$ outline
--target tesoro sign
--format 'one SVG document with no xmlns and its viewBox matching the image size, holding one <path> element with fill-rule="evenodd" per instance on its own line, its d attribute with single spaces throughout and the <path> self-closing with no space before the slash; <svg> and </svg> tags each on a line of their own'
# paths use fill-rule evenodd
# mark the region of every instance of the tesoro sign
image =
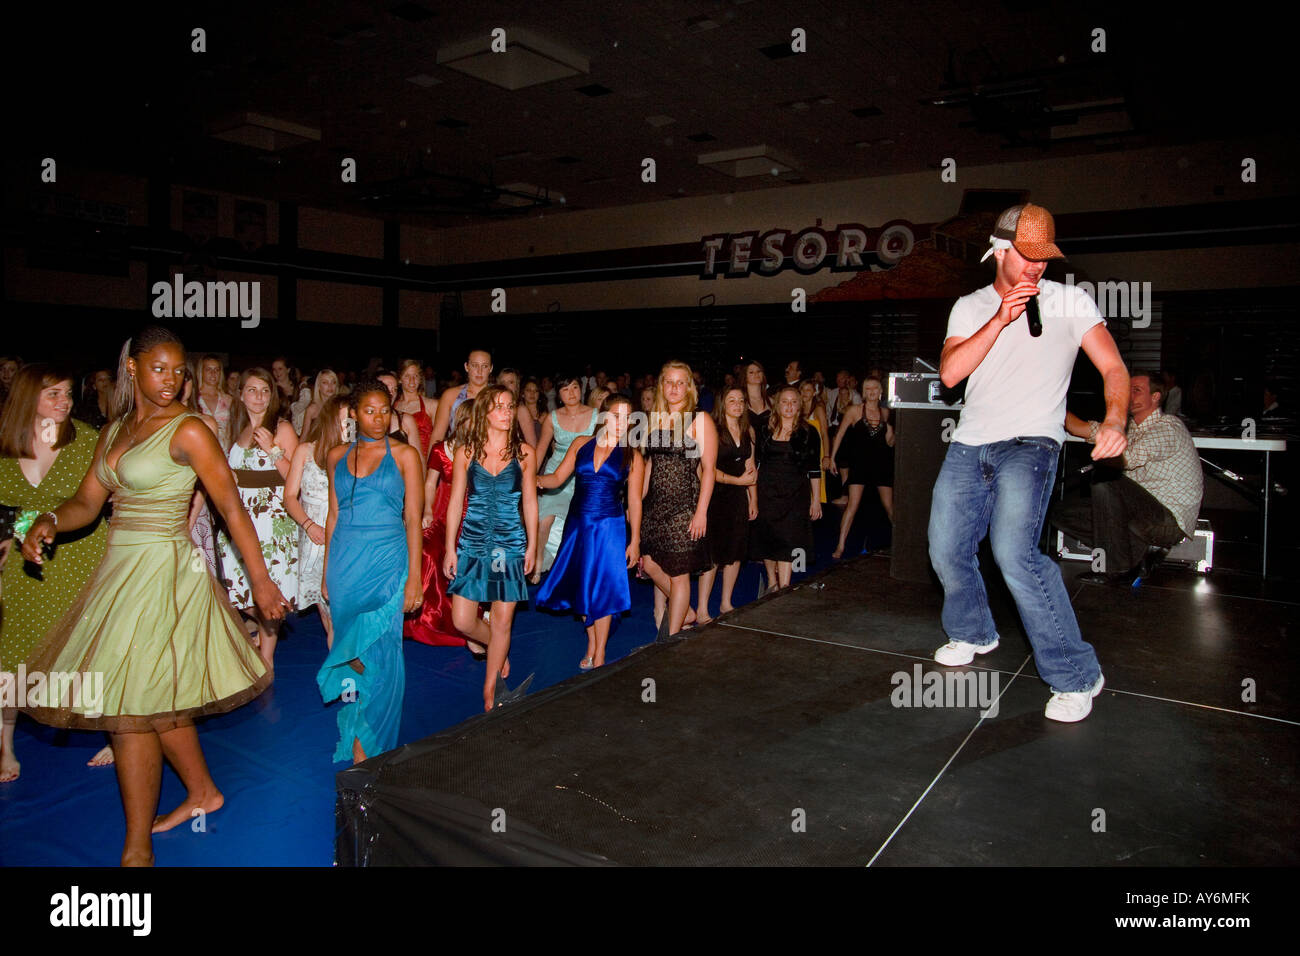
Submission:
<svg viewBox="0 0 1300 956">
<path fill-rule="evenodd" d="M 701 278 L 740 277 L 752 274 L 774 275 L 789 267 L 803 273 L 813 273 L 828 265 L 833 271 L 858 270 L 874 264 L 892 266 L 912 251 L 915 231 L 907 220 L 894 220 L 877 229 L 870 229 L 858 223 L 841 224 L 831 231 L 817 225 L 798 232 L 776 229 L 760 234 L 756 231 L 702 236 L 705 263 Z"/>
</svg>

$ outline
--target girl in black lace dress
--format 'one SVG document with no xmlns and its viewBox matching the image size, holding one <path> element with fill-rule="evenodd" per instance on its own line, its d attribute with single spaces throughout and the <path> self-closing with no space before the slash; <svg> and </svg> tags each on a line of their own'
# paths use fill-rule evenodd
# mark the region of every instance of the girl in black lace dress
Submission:
<svg viewBox="0 0 1300 956">
<path fill-rule="evenodd" d="M 749 522 L 757 515 L 755 483 L 757 476 L 754 448 L 755 435 L 746 406 L 746 391 L 737 385 L 724 391 L 713 412 L 718 435 L 718 449 L 715 475 L 716 483 L 709 506 L 706 538 L 711 567 L 699 577 L 697 601 L 697 624 L 709 621 L 708 604 L 717 570 L 722 568 L 721 614 L 733 610 L 732 596 L 741 565 L 748 553 Z"/>
<path fill-rule="evenodd" d="M 666 613 L 667 635 L 681 631 L 689 610 L 690 575 L 709 567 L 705 538 L 709 503 L 713 494 L 717 447 L 716 429 L 710 416 L 696 411 L 696 393 L 691 371 L 686 363 L 674 361 L 663 366 L 659 377 L 654 410 L 651 414 L 646 451 L 647 471 L 642 523 L 642 567 L 656 586 L 655 605 L 656 620 L 663 630 Z"/>
<path fill-rule="evenodd" d="M 769 591 L 788 586 L 796 563 L 802 571 L 814 561 L 812 522 L 821 517 L 820 488 L 820 437 L 801 415 L 801 398 L 797 388 L 788 385 L 777 394 L 767 428 L 758 439 L 757 517 L 752 538 L 751 558 L 775 565 L 769 571 Z"/>
</svg>

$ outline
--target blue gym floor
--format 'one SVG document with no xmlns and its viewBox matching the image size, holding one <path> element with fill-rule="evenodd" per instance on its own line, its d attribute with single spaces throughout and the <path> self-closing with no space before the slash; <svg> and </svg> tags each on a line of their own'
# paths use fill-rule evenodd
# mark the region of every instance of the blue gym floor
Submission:
<svg viewBox="0 0 1300 956">
<path fill-rule="evenodd" d="M 334 852 L 335 773 L 348 765 L 329 760 L 337 743 L 337 704 L 324 706 L 316 689 L 315 676 L 326 651 L 324 631 L 314 610 L 290 618 L 276 649 L 277 682 L 257 700 L 231 713 L 199 722 L 200 739 L 212 774 L 225 796 L 225 808 L 206 818 L 204 833 L 185 825 L 153 839 L 158 866 L 331 866 Z M 0 866 L 118 866 L 125 832 L 114 769 L 85 766 L 107 740 L 104 734 L 53 730 L 20 714 L 14 748 L 23 768 L 19 781 L 0 785 Z M 483 663 L 475 662 L 463 648 L 431 647 L 405 640 L 406 689 L 400 738 L 403 744 L 434 734 L 482 712 Z M 517 611 L 512 635 L 510 688 L 535 672 L 532 691 L 575 677 L 587 645 L 581 621 L 530 609 L 532 604 Z M 631 613 L 613 622 L 606 656 L 611 662 L 656 639 L 650 582 L 633 580 Z M 827 566 L 841 512 L 829 506 L 815 528 L 819 560 L 807 573 Z M 862 508 L 846 554 L 858 554 L 864 525 L 871 525 L 876 547 L 888 532 L 879 506 Z M 756 599 L 761 566 L 745 564 L 733 596 L 736 607 Z M 164 768 L 160 806 L 164 812 L 181 802 L 185 792 L 173 770 Z M 715 585 L 710 612 L 716 616 L 719 585 Z"/>
</svg>

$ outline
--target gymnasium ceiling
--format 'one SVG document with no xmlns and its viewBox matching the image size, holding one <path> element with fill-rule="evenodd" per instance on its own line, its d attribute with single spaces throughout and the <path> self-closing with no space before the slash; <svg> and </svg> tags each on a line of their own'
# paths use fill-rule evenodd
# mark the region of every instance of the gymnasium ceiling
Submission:
<svg viewBox="0 0 1300 956">
<path fill-rule="evenodd" d="M 1258 17 L 1249 26 L 1198 20 L 1184 5 L 1165 15 L 1138 4 L 826 0 L 641 0 L 637 2 L 320 0 L 312 3 L 246 3 L 95 6 L 83 15 L 62 4 L 31 4 L 6 10 L 6 86 L 16 140 L 5 161 L 12 178 L 52 154 L 68 165 L 117 171 L 434 226 L 903 173 L 938 169 L 947 156 L 966 166 L 1291 131 L 1295 109 L 1283 106 L 1287 62 Z M 482 45 L 481 68 L 535 64 L 570 75 L 511 90 L 462 71 L 469 43 Z M 760 175 L 736 177 L 700 163 L 701 155 L 765 146 Z M 486 49 L 496 27 L 515 45 L 496 55 Z M 345 158 L 357 162 L 357 183 L 340 181 Z M 194 27 L 205 30 L 206 52 L 191 51 Z M 644 159 L 655 159 L 656 182 L 642 181 Z M 794 30 L 803 30 L 807 52 L 791 52 Z"/>
</svg>

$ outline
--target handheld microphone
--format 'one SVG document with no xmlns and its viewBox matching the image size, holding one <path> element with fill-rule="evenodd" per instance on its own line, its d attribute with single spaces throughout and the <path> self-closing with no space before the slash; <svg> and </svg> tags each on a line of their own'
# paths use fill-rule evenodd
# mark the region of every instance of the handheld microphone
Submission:
<svg viewBox="0 0 1300 956">
<path fill-rule="evenodd" d="M 1042 335 L 1042 328 L 1041 317 L 1038 303 L 1037 296 L 1031 296 L 1026 303 L 1026 315 L 1031 336 L 1038 337 Z"/>
</svg>

